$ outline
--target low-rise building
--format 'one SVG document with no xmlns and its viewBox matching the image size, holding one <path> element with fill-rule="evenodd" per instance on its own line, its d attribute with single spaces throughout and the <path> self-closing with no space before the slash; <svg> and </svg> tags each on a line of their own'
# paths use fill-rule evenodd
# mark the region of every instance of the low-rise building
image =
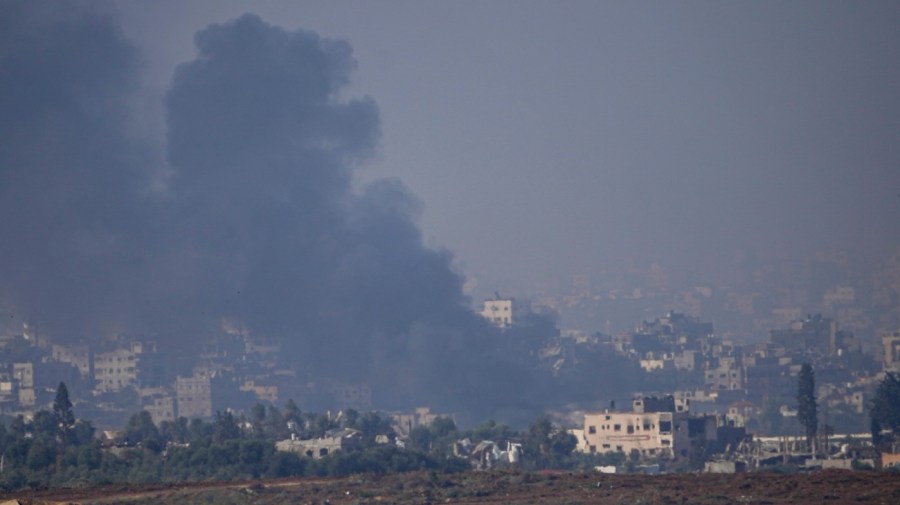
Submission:
<svg viewBox="0 0 900 505">
<path fill-rule="evenodd" d="M 149 413 L 154 423 L 158 425 L 164 421 L 175 421 L 175 400 L 169 393 L 166 388 L 145 388 L 140 391 L 142 405 L 142 409 Z"/>
<path fill-rule="evenodd" d="M 55 344 L 51 346 L 51 359 L 58 362 L 70 364 L 78 369 L 82 377 L 86 378 L 90 376 L 90 351 L 87 345 L 80 345 L 66 346 Z"/>
<path fill-rule="evenodd" d="M 395 412 L 390 414 L 391 423 L 395 433 L 402 437 L 407 437 L 413 429 L 421 426 L 425 427 L 429 426 L 439 417 L 453 417 L 448 415 L 443 416 L 439 414 L 432 413 L 428 407 L 420 407 L 411 412 Z"/>
<path fill-rule="evenodd" d="M 286 452 L 292 452 L 316 459 L 324 457 L 339 451 L 347 451 L 359 448 L 362 443 L 362 437 L 359 431 L 351 429 L 339 429 L 326 432 L 325 436 L 320 438 L 300 440 L 294 437 L 276 442 L 276 450 Z"/>
<path fill-rule="evenodd" d="M 669 457 L 675 459 L 687 457 L 690 443 L 687 412 L 651 412 L 647 411 L 617 412 L 605 411 L 594 413 L 586 413 L 584 417 L 583 440 L 580 445 L 588 453 L 598 453 L 621 452 L 628 454 L 636 451 L 643 456 Z"/>
<path fill-rule="evenodd" d="M 530 312 L 530 308 L 529 304 L 514 298 L 501 298 L 498 292 L 495 297 L 484 301 L 480 315 L 486 319 L 492 324 L 500 328 L 505 328 L 519 323 L 519 320 Z"/>
</svg>

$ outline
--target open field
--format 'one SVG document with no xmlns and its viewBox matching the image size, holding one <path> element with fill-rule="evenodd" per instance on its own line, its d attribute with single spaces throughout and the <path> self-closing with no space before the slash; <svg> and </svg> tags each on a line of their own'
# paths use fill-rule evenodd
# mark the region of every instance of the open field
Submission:
<svg viewBox="0 0 900 505">
<path fill-rule="evenodd" d="M 343 478 L 325 479 L 312 478 L 220 483 L 199 483 L 183 485 L 119 485 L 80 489 L 35 491 L 8 495 L 2 499 L 19 499 L 22 503 L 135 504 L 300 504 L 321 505 L 460 503 L 465 504 L 499 504 L 503 503 L 553 505 L 576 504 L 631 504 L 654 505 L 687 504 L 824 504 L 868 503 L 891 505 L 900 503 L 900 474 L 840 471 L 823 471 L 815 473 L 791 475 L 760 473 L 730 475 L 680 474 L 654 476 L 587 474 L 536 474 L 513 472 L 473 472 L 445 475 L 426 472 L 384 475 L 361 475 Z"/>
</svg>

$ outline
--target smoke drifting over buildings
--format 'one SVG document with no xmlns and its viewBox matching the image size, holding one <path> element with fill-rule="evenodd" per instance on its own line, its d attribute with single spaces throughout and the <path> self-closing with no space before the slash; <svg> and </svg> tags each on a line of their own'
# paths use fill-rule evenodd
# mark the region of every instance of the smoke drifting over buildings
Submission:
<svg viewBox="0 0 900 505">
<path fill-rule="evenodd" d="M 434 406 L 457 408 L 478 388 L 478 403 L 498 401 L 483 390 L 485 374 L 525 388 L 528 374 L 490 358 L 484 341 L 495 331 L 471 312 L 449 252 L 425 248 L 415 221 L 419 203 L 398 181 L 379 181 L 357 192 L 351 186 L 353 171 L 372 154 L 379 138 L 379 112 L 372 98 L 345 98 L 342 93 L 355 66 L 349 45 L 305 31 L 285 31 L 250 14 L 196 33 L 197 58 L 179 66 L 165 101 L 168 133 L 165 149 L 128 136 L 129 100 L 138 82 L 140 53 L 124 39 L 111 16 L 88 5 L 13 2 L 0 6 L 0 199 L 0 295 L 10 314 L 35 319 L 55 340 L 95 340 L 122 332 L 150 336 L 173 349 L 190 349 L 217 332 L 223 317 L 235 318 L 256 333 L 280 339 L 287 358 L 313 374 L 374 382 L 386 405 L 412 403 L 427 396 Z"/>
</svg>

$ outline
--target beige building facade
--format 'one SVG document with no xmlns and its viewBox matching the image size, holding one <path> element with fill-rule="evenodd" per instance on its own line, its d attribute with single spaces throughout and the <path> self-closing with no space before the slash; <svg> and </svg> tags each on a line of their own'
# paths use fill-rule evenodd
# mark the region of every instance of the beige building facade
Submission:
<svg viewBox="0 0 900 505">
<path fill-rule="evenodd" d="M 621 452 L 629 454 L 635 451 L 646 457 L 667 457 L 675 459 L 686 457 L 690 444 L 686 412 L 602 412 L 585 414 L 582 434 L 583 439 L 579 444 L 586 453 L 598 453 Z"/>
<path fill-rule="evenodd" d="M 112 351 L 98 354 L 94 356 L 94 375 L 97 390 L 106 392 L 122 390 L 124 388 L 136 385 L 137 381 L 137 365 L 138 355 L 130 349 L 117 349 Z"/>
<path fill-rule="evenodd" d="M 208 418 L 212 417 L 212 398 L 211 381 L 209 376 L 204 374 L 196 374 L 191 377 L 177 377 L 175 386 L 176 392 L 176 398 L 177 414 L 179 417 L 194 418 Z"/>
</svg>

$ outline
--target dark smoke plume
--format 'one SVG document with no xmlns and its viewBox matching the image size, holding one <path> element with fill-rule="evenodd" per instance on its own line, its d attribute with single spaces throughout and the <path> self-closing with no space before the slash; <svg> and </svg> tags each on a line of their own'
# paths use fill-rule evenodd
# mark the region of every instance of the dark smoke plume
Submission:
<svg viewBox="0 0 900 505">
<path fill-rule="evenodd" d="M 2 7 L 0 74 L 0 209 L 3 213 L 0 282 L 6 299 L 18 313 L 41 319 L 55 339 L 96 338 L 118 331 L 152 334 L 171 347 L 198 343 L 215 334 L 223 317 L 236 318 L 257 334 L 277 338 L 283 344 L 283 356 L 315 376 L 370 382 L 385 407 L 425 404 L 452 409 L 528 408 L 522 399 L 531 395 L 529 374 L 492 354 L 496 333 L 470 310 L 450 253 L 425 247 L 415 221 L 420 203 L 397 181 L 379 181 L 356 193 L 351 186 L 354 169 L 373 152 L 379 137 L 379 115 L 372 98 L 344 99 L 341 94 L 355 65 L 349 45 L 305 31 L 285 31 L 250 14 L 196 34 L 197 58 L 179 67 L 165 101 L 168 129 L 165 173 L 155 168 L 155 153 L 124 135 L 129 95 L 135 86 L 137 55 L 105 14 L 70 6 L 52 12 L 30 3 L 12 3 Z"/>
<path fill-rule="evenodd" d="M 128 118 L 127 101 L 136 84 L 137 52 L 128 45 L 107 15 L 74 4 L 39 2 L 5 2 L 0 5 L 0 215 L 0 294 L 11 312 L 44 322 L 51 333 L 64 338 L 87 338 L 96 333 L 120 331 L 138 320 L 136 309 L 140 304 L 138 290 L 144 274 L 143 253 L 148 242 L 143 231 L 153 210 L 148 207 L 152 179 L 148 151 L 124 134 Z"/>
</svg>

